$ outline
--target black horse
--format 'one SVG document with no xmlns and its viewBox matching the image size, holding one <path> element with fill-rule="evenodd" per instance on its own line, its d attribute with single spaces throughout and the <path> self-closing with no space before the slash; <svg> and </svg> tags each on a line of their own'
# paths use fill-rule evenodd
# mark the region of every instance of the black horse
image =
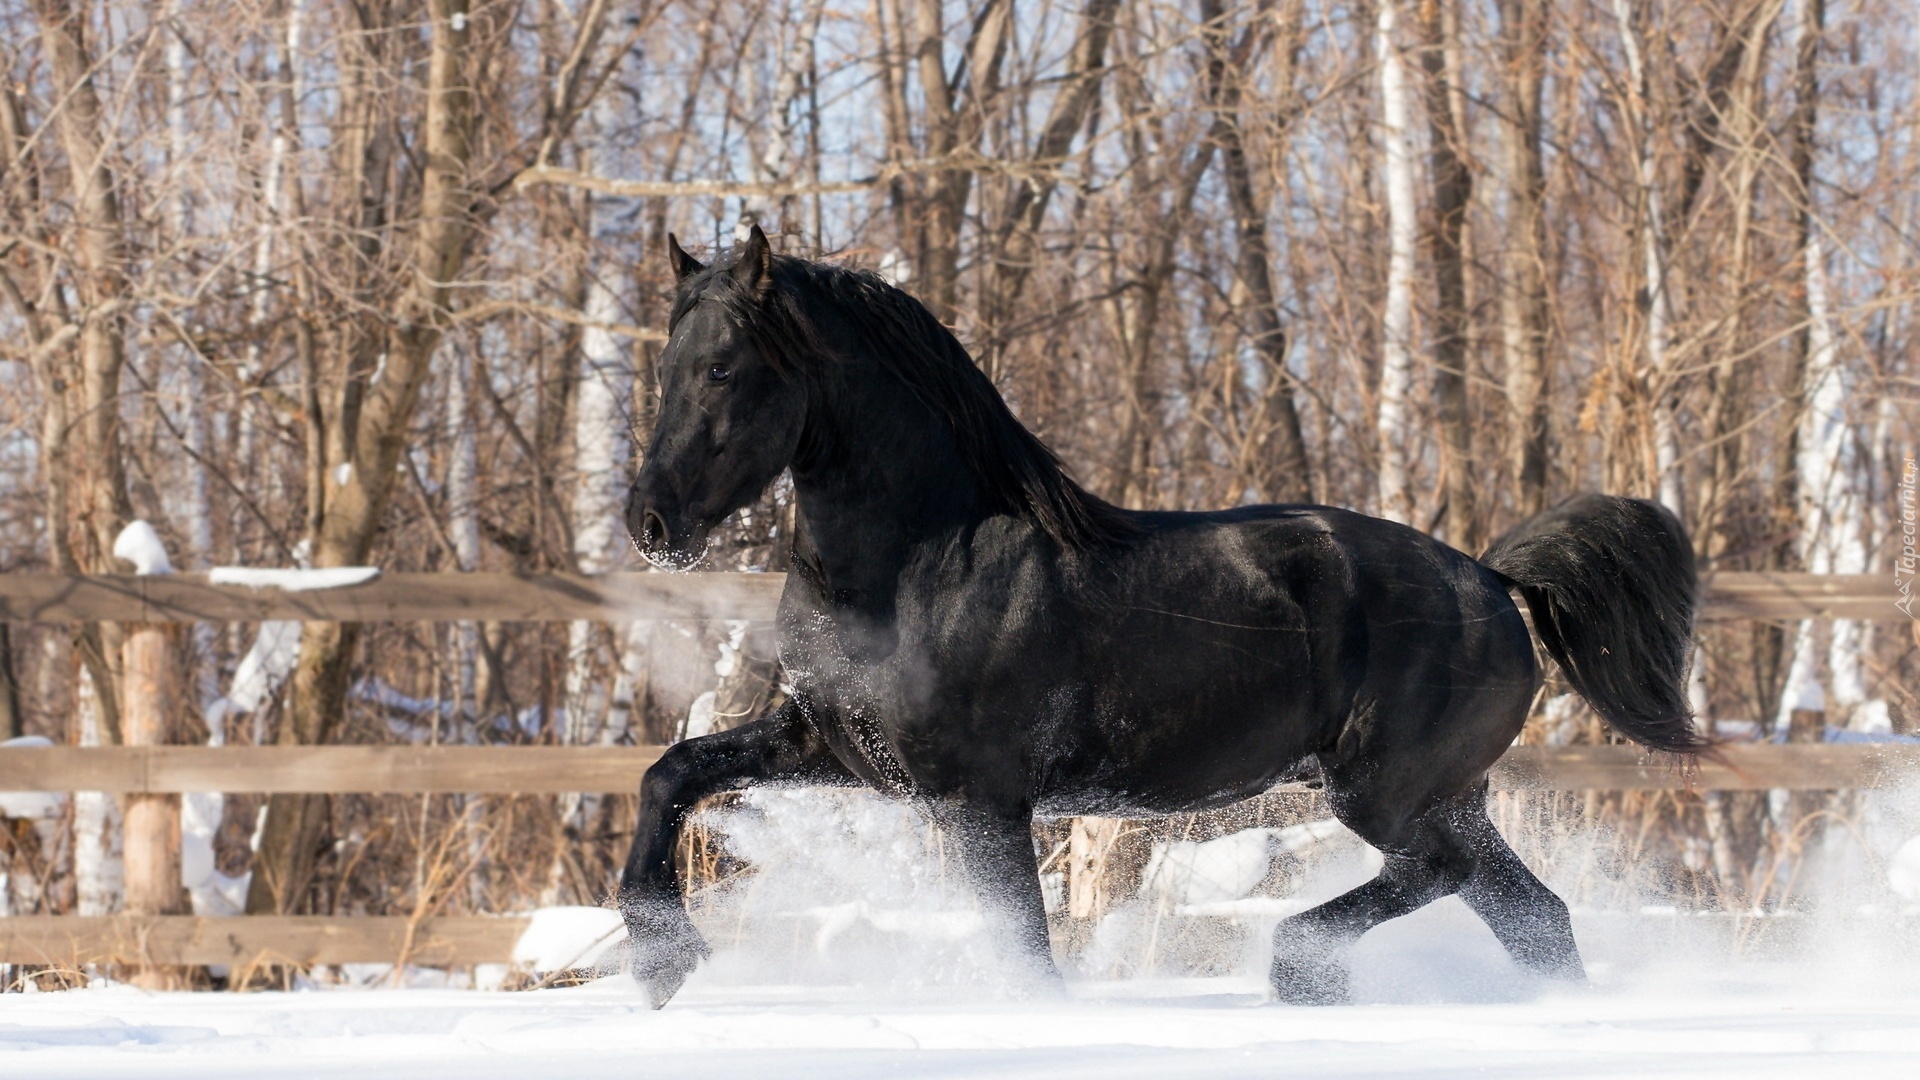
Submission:
<svg viewBox="0 0 1920 1080">
<path fill-rule="evenodd" d="M 1519 733 L 1540 680 L 1528 629 L 1508 590 L 1524 596 L 1542 640 L 1572 684 L 1615 729 L 1650 747 L 1683 754 L 1701 750 L 1682 693 L 1696 592 L 1691 549 L 1674 516 L 1652 502 L 1580 496 L 1523 524 L 1478 561 L 1402 525 L 1321 506 L 1255 506 L 1203 514 L 1118 509 L 1083 491 L 1014 416 L 959 343 L 922 305 L 873 274 L 774 255 L 758 228 L 730 264 L 707 268 L 668 241 L 678 289 L 658 370 L 663 404 L 626 512 L 633 539 L 653 561 L 685 569 L 702 559 L 710 530 L 790 468 L 798 509 L 793 557 L 778 615 L 780 654 L 793 694 L 764 718 L 675 745 L 648 771 L 620 895 L 634 974 L 663 1005 L 707 950 L 685 912 L 673 850 L 685 818 L 703 796 L 760 783 L 865 785 L 912 801 L 953 836 L 986 910 L 1041 976 L 1055 978 L 1030 826 L 1037 815 L 1153 815 L 1223 806 L 1258 794 L 1316 764 L 1334 815 L 1385 856 L 1376 879 L 1278 926 L 1270 980 L 1282 1000 L 1330 1003 L 1346 996 L 1344 948 L 1371 927 L 1457 892 L 1521 965 L 1557 978 L 1585 978 L 1564 904 L 1527 870 L 1488 820 L 1485 773 Z"/>
</svg>

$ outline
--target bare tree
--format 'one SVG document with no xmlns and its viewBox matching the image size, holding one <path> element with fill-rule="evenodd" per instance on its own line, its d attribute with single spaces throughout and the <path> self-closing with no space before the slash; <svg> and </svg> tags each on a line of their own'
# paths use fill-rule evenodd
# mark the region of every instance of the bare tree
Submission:
<svg viewBox="0 0 1920 1080">
<path fill-rule="evenodd" d="M 1389 262 L 1382 320 L 1382 345 L 1376 428 L 1379 457 L 1377 506 L 1382 517 L 1406 523 L 1413 522 L 1415 504 L 1410 473 L 1415 427 L 1412 416 L 1414 275 L 1416 267 L 1417 225 L 1406 69 L 1400 42 L 1397 0 L 1380 0 L 1375 37 L 1381 113 L 1380 150 L 1386 193 Z"/>
<path fill-rule="evenodd" d="M 71 573 L 117 570 L 110 541 L 137 516 L 189 564 L 376 564 L 399 572 L 621 568 L 620 495 L 648 427 L 674 286 L 659 253 L 667 235 L 723 247 L 748 215 L 781 228 L 783 250 L 881 269 L 953 324 L 1013 407 L 1091 486 L 1133 506 L 1165 508 L 1307 498 L 1382 511 L 1468 547 L 1569 489 L 1597 486 L 1664 499 L 1686 514 L 1714 567 L 1884 567 L 1900 435 L 1915 419 L 1914 40 L 1860 29 L 1906 18 L 1883 0 L 1827 14 L 1817 0 L 1473 6 L 1434 0 L 1324 9 L 1288 0 L 1109 0 L 1033 5 L 1002 0 L 677 0 L 509 5 L 502 0 L 0 1 L 0 455 L 0 566 Z M 743 715 L 777 695 L 772 649 L 745 627 L 289 625 L 208 628 L 192 648 L 202 710 L 183 710 L 170 737 L 300 742 L 662 740 L 682 733 L 697 699 Z M 462 903 L 476 910 L 599 896 L 615 867 L 627 795 L 587 801 L 276 797 L 256 856 L 257 796 L 192 811 L 217 849 L 225 889 L 252 867 L 255 911 Z M 1842 623 L 1831 635 L 1706 625 L 1693 690 L 1703 715 L 1771 727 L 1819 683 L 1836 725 L 1920 716 L 1903 642 Z M 1 642 L 1 731 L 110 742 L 123 733 L 120 627 L 80 634 L 16 627 Z M 1793 824 L 1754 795 L 1643 808 L 1597 799 L 1594 812 L 1712 834 L 1711 868 L 1677 846 L 1699 892 L 1765 903 Z M 117 906 L 111 800 L 85 796 L 34 864 L 48 885 L 14 895 L 46 911 Z M 713 566 L 780 570 L 791 494 L 779 488 L 716 535 Z M 1093 823 L 1061 832 L 1077 875 L 1127 826 Z M 436 837 L 451 837 L 462 888 L 421 873 Z"/>
<path fill-rule="evenodd" d="M 1525 517 L 1543 510 L 1551 482 L 1550 467 L 1551 428 L 1547 396 L 1550 366 L 1545 203 L 1546 185 L 1541 156 L 1543 71 L 1548 45 L 1549 7 L 1541 0 L 1501 0 L 1499 54 L 1503 79 L 1500 181 L 1508 208 L 1500 276 L 1501 325 L 1511 437 L 1509 454 L 1516 485 L 1516 514 Z"/>
<path fill-rule="evenodd" d="M 1473 199 L 1473 177 L 1467 157 L 1465 97 L 1459 88 L 1456 10 L 1437 0 L 1422 0 L 1420 10 L 1421 60 L 1426 76 L 1426 101 L 1430 132 L 1429 174 L 1433 192 L 1432 256 L 1437 290 L 1434 343 L 1436 414 L 1445 455 L 1442 462 L 1446 540 L 1459 549 L 1477 552 L 1484 540 L 1476 507 L 1476 475 L 1468 402 L 1468 351 L 1471 315 L 1467 291 L 1465 237 L 1467 213 Z"/>
</svg>

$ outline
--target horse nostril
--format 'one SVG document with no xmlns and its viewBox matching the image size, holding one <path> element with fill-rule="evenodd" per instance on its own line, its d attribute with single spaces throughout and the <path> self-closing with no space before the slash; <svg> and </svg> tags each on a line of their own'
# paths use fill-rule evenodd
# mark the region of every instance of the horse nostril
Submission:
<svg viewBox="0 0 1920 1080">
<path fill-rule="evenodd" d="M 643 513 L 641 543 L 644 548 L 651 549 L 666 541 L 668 532 L 664 519 L 654 510 L 648 509 Z"/>
</svg>

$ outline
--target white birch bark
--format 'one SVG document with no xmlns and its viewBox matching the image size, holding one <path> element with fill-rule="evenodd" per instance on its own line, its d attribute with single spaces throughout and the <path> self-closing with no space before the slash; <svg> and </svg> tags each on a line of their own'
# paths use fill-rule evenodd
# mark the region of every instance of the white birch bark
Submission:
<svg viewBox="0 0 1920 1080">
<path fill-rule="evenodd" d="M 1799 493 L 1800 553 L 1808 572 L 1826 574 L 1866 574 L 1869 562 L 1868 525 L 1859 449 L 1847 405 L 1852 393 L 1851 380 L 1834 326 L 1831 289 L 1825 266 L 1825 240 L 1817 225 L 1808 231 L 1803 267 L 1808 309 L 1808 355 L 1795 465 Z M 1778 714 L 1781 723 L 1800 702 L 1824 698 L 1833 724 L 1843 724 L 1866 696 L 1863 628 L 1857 620 L 1833 620 L 1825 656 L 1829 683 L 1824 694 L 1818 687 L 1820 660 L 1815 622 L 1801 622 Z M 1796 43 L 1811 30 L 1803 6 L 1795 24 Z"/>
<path fill-rule="evenodd" d="M 1830 290 L 1824 267 L 1824 242 L 1817 231 L 1810 235 L 1804 256 L 1809 315 L 1809 357 L 1796 463 L 1800 494 L 1801 554 L 1808 572 L 1824 574 L 1858 574 L 1867 573 L 1866 509 L 1860 483 L 1858 452 L 1847 410 L 1850 380 L 1833 331 Z M 1825 695 L 1835 724 L 1841 723 L 1866 698 L 1861 624 L 1853 620 L 1833 620 L 1826 655 L 1831 691 Z M 1780 704 L 1779 718 L 1783 721 L 1798 702 L 1818 695 L 1808 685 L 1818 683 L 1820 662 L 1816 624 L 1807 619 L 1797 629 L 1793 658 Z"/>
<path fill-rule="evenodd" d="M 1633 110 L 1640 140 L 1635 152 L 1644 223 L 1641 231 L 1643 271 L 1648 297 L 1646 338 L 1647 362 L 1645 381 L 1650 396 L 1658 499 L 1667 507 L 1684 518 L 1684 493 L 1679 466 L 1678 438 L 1668 360 L 1673 319 L 1665 269 L 1664 218 L 1656 176 L 1655 134 L 1644 94 L 1647 85 L 1645 67 L 1628 0 L 1613 0 L 1612 5 L 1631 79 Z"/>
<path fill-rule="evenodd" d="M 1409 400 L 1412 387 L 1413 280 L 1417 239 L 1416 209 L 1405 62 L 1396 38 L 1397 0 L 1381 0 L 1375 42 L 1382 106 L 1381 152 L 1387 193 L 1389 263 L 1383 321 L 1382 362 L 1376 430 L 1379 446 L 1378 496 L 1380 516 L 1408 524 L 1413 519 L 1413 500 L 1408 467 L 1412 429 Z"/>
<path fill-rule="evenodd" d="M 750 174 L 757 183 L 775 184 L 790 178 L 796 159 L 796 144 L 799 134 L 797 118 L 804 105 L 803 79 L 814 63 L 814 43 L 819 31 L 825 0 L 809 0 L 798 20 L 783 20 L 773 47 L 778 50 L 776 71 L 768 105 L 767 138 L 759 154 L 751 156 Z M 746 200 L 737 234 L 743 243 L 752 222 L 768 228 L 791 223 L 774 222 L 772 211 L 779 201 L 771 196 Z M 757 90 L 757 83 L 750 73 L 745 85 L 749 94 Z"/>
<path fill-rule="evenodd" d="M 449 534 L 459 572 L 474 572 L 480 568 L 481 536 L 477 506 L 479 496 L 476 424 L 470 412 L 477 359 L 465 349 L 454 349 L 449 367 L 445 417 L 450 454 L 445 485 Z M 475 741 L 483 704 L 476 700 L 479 623 L 461 620 L 451 627 L 449 646 L 454 677 L 453 741 L 464 743 Z M 457 800 L 470 866 L 467 882 L 470 903 L 476 911 L 485 910 L 491 879 L 486 849 L 485 796 L 463 793 Z"/>
<path fill-rule="evenodd" d="M 213 541 L 209 507 L 209 479 L 203 463 L 208 449 L 202 366 L 198 356 L 186 355 L 182 366 L 185 385 L 182 425 L 189 454 L 185 463 L 184 528 L 189 546 L 188 565 L 198 571 L 210 565 Z M 170 163 L 174 184 L 167 206 L 169 223 L 175 244 L 184 244 L 193 230 L 191 207 L 184 175 L 187 170 L 190 134 L 186 109 L 188 52 L 185 36 L 186 21 L 180 0 L 171 0 L 164 57 L 167 74 L 167 117 Z M 217 674 L 201 664 L 196 682 L 205 706 L 217 693 Z M 195 623 L 196 658 L 210 656 L 212 624 Z"/>
<path fill-rule="evenodd" d="M 1848 415 L 1847 403 L 1854 395 L 1833 325 L 1830 284 L 1824 266 L 1824 244 L 1816 232 L 1807 247 L 1807 278 L 1813 354 L 1824 359 L 1812 393 L 1808 419 L 1819 427 L 1822 486 L 1816 491 L 1824 526 L 1820 535 L 1810 538 L 1824 550 L 1827 574 L 1867 574 L 1869 559 L 1865 498 L 1856 430 Z M 1863 626 L 1858 620 L 1840 619 L 1831 622 L 1828 664 L 1831 679 L 1830 696 L 1836 722 L 1842 722 L 1866 697 Z"/>
<path fill-rule="evenodd" d="M 263 180 L 263 192 L 269 217 L 255 243 L 253 271 L 256 283 L 265 281 L 271 272 L 275 231 L 282 221 L 286 210 L 287 160 L 293 149 L 293 136 L 298 124 L 297 116 L 282 115 L 269 142 L 269 156 Z M 283 76 L 293 84 L 285 100 L 297 104 L 303 92 L 300 52 L 304 27 L 305 0 L 287 0 L 282 63 Z M 269 299 L 265 289 L 255 288 L 249 312 L 249 325 L 257 328 L 265 321 Z M 253 343 L 248 350 L 248 364 L 257 362 L 260 347 Z"/>
<path fill-rule="evenodd" d="M 268 313 L 269 296 L 263 285 L 271 274 L 275 233 L 284 220 L 287 200 L 287 161 L 294 149 L 293 138 L 298 129 L 298 117 L 282 114 L 269 141 L 268 158 L 262 182 L 267 214 L 254 245 L 252 273 L 255 287 L 248 310 L 249 343 L 242 366 L 242 374 L 250 377 L 258 368 L 260 357 L 259 343 Z M 304 91 L 300 51 L 303 37 L 307 0 L 286 0 L 281 75 L 292 84 L 284 100 L 296 108 Z M 238 448 L 242 462 L 252 462 L 257 437 L 250 409 L 243 405 L 237 410 Z M 278 475 L 277 470 L 267 469 L 270 480 Z"/>
<path fill-rule="evenodd" d="M 624 315 L 617 291 L 607 277 L 615 268 L 603 265 L 591 273 L 584 313 L 590 325 L 583 334 L 573 437 L 578 478 L 572 510 L 575 558 L 582 573 L 604 573 L 613 569 L 624 550 L 623 512 L 632 447 L 629 432 L 633 379 L 631 362 L 617 337 L 597 326 L 621 322 Z M 597 690 L 601 646 L 595 624 L 578 620 L 570 625 L 568 742 L 584 743 L 618 738 L 606 714 L 607 696 Z M 595 207 L 596 220 L 606 211 Z"/>
<path fill-rule="evenodd" d="M 478 475 L 476 425 L 470 413 L 473 389 L 473 357 L 465 350 L 452 350 L 445 404 L 446 437 L 451 448 L 445 483 L 449 537 L 460 572 L 478 571 L 481 552 L 481 533 L 477 511 Z M 466 710 L 478 714 L 473 698 L 476 682 L 477 624 L 468 620 L 454 624 L 452 635 L 457 711 Z"/>
<path fill-rule="evenodd" d="M 186 447 L 183 523 L 188 545 L 187 566 L 203 571 L 212 563 L 213 539 L 207 468 L 208 437 L 202 360 L 189 352 L 182 356 L 184 414 L 181 418 Z M 190 133 L 186 108 L 188 51 L 185 34 L 188 23 L 181 0 L 171 0 L 164 58 L 167 75 L 167 117 L 170 159 L 176 181 L 169 204 L 169 218 L 176 243 L 183 243 L 192 231 L 191 209 L 183 176 L 189 154 Z M 182 885 L 187 889 L 196 915 L 231 914 L 230 905 L 220 905 L 209 888 L 215 876 L 214 839 L 224 812 L 225 796 L 217 792 L 191 792 L 181 796 Z M 199 622 L 192 625 L 189 662 L 196 702 L 208 731 L 207 746 L 225 745 L 225 721 L 232 708 L 220 691 L 216 653 L 217 629 L 213 623 Z"/>
<path fill-rule="evenodd" d="M 117 797 L 106 792 L 86 791 L 73 793 L 73 853 L 76 891 L 76 913 L 83 916 L 113 914 L 118 910 L 124 891 L 124 868 L 121 857 L 122 833 Z M 99 707 L 91 674 L 82 666 L 79 670 L 75 704 L 79 746 L 103 746 Z"/>
<path fill-rule="evenodd" d="M 587 326 L 582 335 L 572 437 L 576 476 L 571 512 L 575 562 L 582 573 L 605 573 L 615 568 L 626 548 L 623 514 L 633 447 L 630 432 L 634 369 L 620 339 L 602 327 L 625 321 L 616 260 L 599 260 L 588 267 L 588 286 L 582 309 Z M 622 662 L 616 665 L 611 694 L 605 678 L 610 656 L 605 631 L 593 622 L 570 622 L 564 741 L 571 744 L 614 744 L 626 739 L 629 713 L 611 708 L 614 701 L 630 702 L 632 694 L 625 654 L 632 647 L 626 634 L 617 634 Z M 604 91 L 592 108 L 585 134 L 587 169 L 604 168 L 618 157 L 611 134 L 619 129 L 615 95 Z M 587 213 L 595 252 L 617 248 L 617 225 L 628 205 L 625 199 L 592 197 Z M 593 819 L 601 800 L 597 793 L 572 793 L 561 799 L 561 819 L 577 831 Z M 548 893 L 557 895 L 563 863 L 557 858 Z"/>
<path fill-rule="evenodd" d="M 271 272 L 275 234 L 284 217 L 288 191 L 287 162 L 294 149 L 293 140 L 299 117 L 283 110 L 296 107 L 303 93 L 301 53 L 307 0 L 286 0 L 281 39 L 280 76 L 291 84 L 281 103 L 282 110 L 268 145 L 268 158 L 261 185 L 266 211 L 253 246 L 253 272 L 256 289 L 249 303 L 247 318 L 249 344 L 241 372 L 249 376 L 258 364 L 260 339 L 268 314 L 268 295 L 260 286 Z M 291 657 L 297 653 L 302 625 L 296 622 L 266 622 L 259 625 L 253 644 L 236 667 L 225 702 L 227 707 L 253 713 L 252 740 L 255 745 L 266 742 L 265 715 L 259 711 L 291 670 Z M 258 438 L 252 408 L 243 400 L 234 409 L 237 455 L 243 468 L 254 462 Z M 295 551 L 298 564 L 305 566 L 306 541 Z M 268 468 L 269 486 L 277 492 L 277 470 Z"/>
</svg>

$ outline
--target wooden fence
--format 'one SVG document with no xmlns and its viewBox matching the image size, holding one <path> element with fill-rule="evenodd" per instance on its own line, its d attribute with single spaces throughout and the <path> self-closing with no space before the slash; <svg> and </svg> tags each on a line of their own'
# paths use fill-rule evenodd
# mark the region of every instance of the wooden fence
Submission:
<svg viewBox="0 0 1920 1080">
<path fill-rule="evenodd" d="M 771 620 L 784 582 L 782 573 L 625 573 L 598 575 L 475 573 L 388 573 L 359 585 L 302 591 L 210 583 L 205 575 L 0 575 L 0 621 L 39 623 L 95 622 L 413 621 L 623 621 L 720 619 Z M 1787 573 L 1722 573 L 1703 577 L 1701 617 L 1705 620 L 1901 619 L 1890 577 L 1875 575 L 1822 575 Z"/>
<path fill-rule="evenodd" d="M 127 576 L 0 575 L 0 619 L 19 622 L 352 621 L 770 620 L 784 582 L 782 574 L 677 574 L 598 575 L 394 574 L 344 588 L 304 591 L 211 584 L 203 575 Z M 25 747 L 0 749 L 0 791 L 108 791 L 128 794 L 317 792 L 378 794 L 632 792 L 661 747 L 449 746 L 218 746 Z M 22 916 L 0 919 L 0 963 L 65 967 L 91 963 L 200 964 L 398 962 L 466 964 L 508 961 L 527 920 L 514 917 L 124 916 Z M 1920 777 L 1920 744 L 1737 745 L 1687 776 L 1631 746 L 1514 747 L 1496 767 L 1491 780 L 1501 790 L 1862 789 L 1889 787 Z M 1800 574 L 1720 574 L 1703 581 L 1704 619 L 1899 619 L 1890 582 L 1880 577 L 1828 577 Z"/>
<path fill-rule="evenodd" d="M 634 793 L 646 768 L 659 757 L 663 747 L 339 745 L 235 747 L 159 746 L 0 748 L 0 791 L 106 791 L 125 794 L 169 794 L 190 792 L 376 794 L 478 793 L 487 794 Z M 1634 746 L 1512 747 L 1490 774 L 1496 790 L 1803 790 L 1882 789 L 1920 778 L 1920 743 L 1737 745 L 1722 748 L 1723 762 L 1700 762 L 1690 774 Z"/>
</svg>

